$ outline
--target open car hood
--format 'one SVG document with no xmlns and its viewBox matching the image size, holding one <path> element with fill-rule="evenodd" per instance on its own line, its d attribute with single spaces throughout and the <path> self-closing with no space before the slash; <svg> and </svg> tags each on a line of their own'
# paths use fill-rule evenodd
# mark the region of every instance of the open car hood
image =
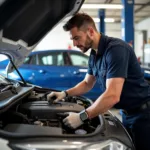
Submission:
<svg viewBox="0 0 150 150">
<path fill-rule="evenodd" d="M 10 56 L 14 63 L 16 67 L 20 66 L 23 62 L 26 56 L 30 55 L 29 54 L 32 50 L 43 38 L 50 30 L 62 20 L 65 18 L 70 16 L 78 12 L 84 1 L 85 0 L 23 0 L 25 1 L 17 0 L 2 0 L 0 3 L 0 53 L 4 53 Z M 8 73 L 13 71 L 13 67 L 10 63 L 7 68 Z"/>
</svg>

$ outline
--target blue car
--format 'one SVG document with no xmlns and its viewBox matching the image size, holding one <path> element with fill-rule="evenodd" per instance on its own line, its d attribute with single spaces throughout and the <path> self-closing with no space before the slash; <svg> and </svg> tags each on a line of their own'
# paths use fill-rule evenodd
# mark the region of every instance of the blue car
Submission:
<svg viewBox="0 0 150 150">
<path fill-rule="evenodd" d="M 19 67 L 19 71 L 23 77 L 26 82 L 37 85 L 42 87 L 55 89 L 58 90 L 65 90 L 74 86 L 78 83 L 83 80 L 87 71 L 88 61 L 88 56 L 84 54 L 79 51 L 73 50 L 44 50 L 42 51 L 37 51 L 33 52 L 25 59 L 24 64 Z M 97 83 L 93 89 L 85 95 L 87 97 L 93 100 L 94 100 L 102 93 L 99 84 Z M 9 78 L 15 79 L 17 80 L 21 80 L 17 73 L 15 72 L 9 74 Z M 3 61 L 3 66 L 1 61 L 0 71 L 1 72 L 5 73 L 4 69 L 8 63 L 8 61 Z"/>
</svg>

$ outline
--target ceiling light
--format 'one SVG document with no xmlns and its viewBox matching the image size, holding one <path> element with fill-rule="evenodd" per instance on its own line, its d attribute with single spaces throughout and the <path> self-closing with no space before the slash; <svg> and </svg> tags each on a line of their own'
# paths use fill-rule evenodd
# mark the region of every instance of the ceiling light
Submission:
<svg viewBox="0 0 150 150">
<path fill-rule="evenodd" d="M 113 18 L 105 18 L 104 21 L 107 22 L 115 22 L 115 19 Z"/>
<path fill-rule="evenodd" d="M 108 23 L 113 22 L 115 22 L 115 19 L 113 18 L 105 18 L 104 21 Z M 100 19 L 98 18 L 93 18 L 94 22 L 98 23 L 99 21 L 100 23 Z"/>
<path fill-rule="evenodd" d="M 86 9 L 123 9 L 123 5 L 119 4 L 83 4 L 81 8 Z"/>
</svg>

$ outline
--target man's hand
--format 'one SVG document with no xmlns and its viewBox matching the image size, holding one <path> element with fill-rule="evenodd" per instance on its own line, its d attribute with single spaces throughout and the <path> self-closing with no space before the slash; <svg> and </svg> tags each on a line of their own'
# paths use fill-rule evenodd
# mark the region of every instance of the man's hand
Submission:
<svg viewBox="0 0 150 150">
<path fill-rule="evenodd" d="M 47 100 L 50 101 L 51 101 L 53 97 L 56 97 L 55 101 L 54 99 L 54 103 L 55 103 L 65 98 L 66 97 L 66 93 L 63 91 L 61 92 L 51 92 L 51 93 L 47 95 Z"/>
<path fill-rule="evenodd" d="M 80 118 L 80 114 L 79 113 L 69 112 L 68 114 L 70 115 L 63 120 L 64 124 L 71 128 L 75 129 L 76 128 L 83 124 L 82 120 Z"/>
</svg>

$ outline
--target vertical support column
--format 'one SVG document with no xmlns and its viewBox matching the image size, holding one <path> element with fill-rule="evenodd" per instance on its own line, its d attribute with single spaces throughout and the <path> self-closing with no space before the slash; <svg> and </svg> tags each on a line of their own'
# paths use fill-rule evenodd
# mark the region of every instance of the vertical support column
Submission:
<svg viewBox="0 0 150 150">
<path fill-rule="evenodd" d="M 122 39 L 131 45 L 133 48 L 134 50 L 134 0 L 122 0 L 122 3 L 124 7 L 122 10 L 122 20 L 121 18 L 122 26 Z"/>
<path fill-rule="evenodd" d="M 99 9 L 99 13 L 98 11 L 100 21 L 99 24 L 99 31 L 105 34 L 105 10 L 103 9 Z"/>
<path fill-rule="evenodd" d="M 147 30 L 142 30 L 142 34 L 143 34 L 143 44 L 142 47 L 144 48 L 142 50 L 143 50 L 143 58 L 142 59 L 143 66 L 145 64 L 145 57 L 146 57 L 146 54 L 145 54 L 145 44 L 147 43 Z M 148 61 L 149 59 L 147 59 Z M 148 57 L 147 57 L 148 58 Z"/>
</svg>

